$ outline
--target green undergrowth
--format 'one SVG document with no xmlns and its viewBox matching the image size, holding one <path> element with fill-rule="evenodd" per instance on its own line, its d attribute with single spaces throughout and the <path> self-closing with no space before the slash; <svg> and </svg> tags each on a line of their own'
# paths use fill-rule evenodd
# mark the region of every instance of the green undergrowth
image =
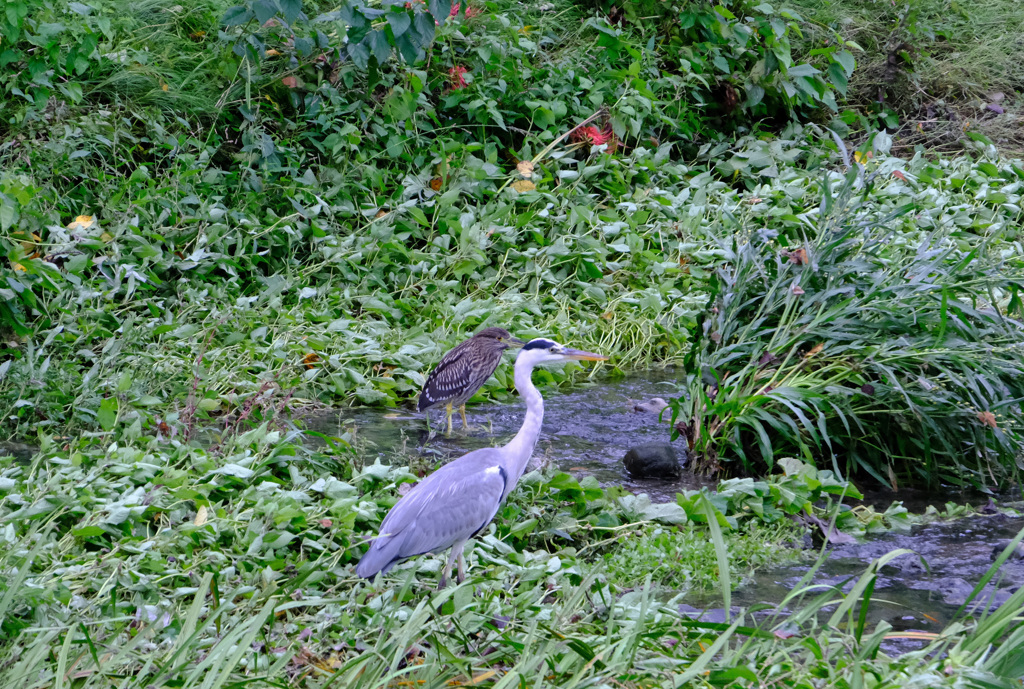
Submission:
<svg viewBox="0 0 1024 689">
<path fill-rule="evenodd" d="M 814 17 L 818 27 L 808 30 L 808 47 L 812 46 L 816 31 L 836 31 L 845 39 L 853 41 L 864 50 L 857 53 L 862 65 L 850 82 L 853 99 L 862 102 L 878 100 L 880 92 L 886 104 L 899 111 L 918 111 L 930 102 L 940 99 L 954 100 L 979 98 L 990 103 L 992 93 L 1001 92 L 1010 99 L 1024 91 L 1024 84 L 1016 60 L 1024 34 L 1024 10 L 1015 0 L 982 0 L 970 3 L 923 0 L 880 3 L 869 0 L 794 0 L 791 4 L 806 16 Z"/>
<path fill-rule="evenodd" d="M 888 135 L 870 136 L 856 152 L 825 128 L 855 71 L 856 48 L 812 18 L 783 8 L 738 0 L 714 9 L 687 2 L 658 19 L 675 28 L 661 36 L 635 12 L 618 21 L 611 9 L 566 2 L 534 7 L 509 1 L 470 4 L 443 22 L 444 2 L 334 7 L 280 0 L 115 3 L 15 0 L 3 19 L 6 71 L 2 81 L 5 142 L 0 149 L 0 322 L 0 434 L 21 440 L 100 433 L 189 438 L 214 421 L 225 429 L 322 404 L 393 406 L 410 403 L 442 352 L 484 325 L 503 325 L 520 337 L 547 336 L 611 356 L 608 366 L 537 372 L 540 385 L 568 385 L 577 375 L 670 366 L 715 377 L 735 373 L 737 350 L 727 364 L 710 359 L 724 330 L 703 331 L 714 308 L 740 332 L 757 313 L 734 300 L 726 313 L 716 301 L 742 247 L 755 273 L 809 251 L 805 290 L 842 262 L 855 289 L 868 289 L 857 265 L 856 229 L 870 220 L 875 263 L 902 262 L 889 284 L 937 270 L 901 287 L 912 299 L 868 291 L 850 307 L 909 310 L 925 304 L 929 330 L 906 341 L 915 353 L 884 370 L 844 357 L 843 402 L 815 398 L 813 414 L 790 410 L 779 389 L 750 405 L 683 415 L 696 426 L 699 467 L 752 473 L 786 455 L 890 483 L 947 481 L 988 485 L 1013 480 L 1021 438 L 1015 392 L 1019 361 L 1006 343 L 1018 334 L 1022 165 L 978 139 L 959 157 L 895 156 Z M 938 366 L 963 389 L 913 397 L 907 381 L 933 381 L 928 366 Z M 774 285 L 746 282 L 744 298 L 776 303 L 792 267 L 783 266 Z M 815 253 L 830 222 L 850 231 L 845 257 Z M 512 393 L 511 369 L 503 365 L 479 396 L 504 399 Z M 855 208 L 828 205 L 844 184 L 861 186 Z M 778 355 L 761 333 L 745 342 L 745 356 Z M 880 330 L 860 324 L 823 337 L 872 337 Z M 959 322 L 962 303 L 1000 327 Z M 808 395 L 832 394 L 828 378 L 810 379 Z M 894 439 L 873 445 L 856 438 L 873 428 Z M 703 390 L 690 380 L 687 403 L 701 409 Z M 755 393 L 762 370 L 752 363 L 743 374 Z M 875 389 L 869 400 L 849 398 L 852 384 Z M 801 373 L 810 364 L 780 356 Z M 955 357 L 938 352 L 956 339 Z M 927 433 L 941 439 L 932 453 Z"/>
<path fill-rule="evenodd" d="M 156 686 L 228 687 L 261 682 L 269 686 L 398 686 L 423 679 L 499 687 L 524 681 L 531 685 L 596 686 L 608 682 L 650 686 L 665 682 L 771 681 L 798 687 L 823 676 L 847 683 L 865 671 L 895 682 L 923 674 L 951 684 L 960 677 L 1013 678 L 1024 601 L 1019 593 L 987 620 L 959 620 L 925 652 L 893 658 L 878 650 L 890 628 L 865 629 L 856 622 L 877 564 L 850 593 L 797 587 L 789 617 L 757 621 L 743 613 L 725 623 L 698 622 L 678 612 L 686 592 L 724 587 L 724 596 L 753 569 L 769 564 L 762 551 L 783 550 L 798 532 L 789 515 L 812 515 L 841 524 L 857 519 L 836 511 L 834 499 L 857 492 L 845 483 L 794 460 L 785 462 L 788 472 L 760 481 L 726 481 L 714 495 L 704 491 L 681 494 L 676 504 L 659 505 L 561 473 L 529 473 L 489 530 L 468 548 L 469 578 L 465 584 L 433 592 L 444 556 L 416 558 L 375 583 L 357 579 L 352 566 L 404 484 L 416 479 L 406 468 L 376 464 L 353 470 L 346 456 L 311 452 L 259 426 L 211 451 L 160 441 L 46 447 L 27 464 L 5 459 L 0 470 L 0 576 L 0 668 L 4 686 Z M 860 648 L 857 662 L 836 660 L 835 651 Z M 671 578 L 651 563 L 678 560 Z M 885 528 L 902 528 L 898 509 Z M 680 577 L 689 565 L 696 576 Z"/>
</svg>

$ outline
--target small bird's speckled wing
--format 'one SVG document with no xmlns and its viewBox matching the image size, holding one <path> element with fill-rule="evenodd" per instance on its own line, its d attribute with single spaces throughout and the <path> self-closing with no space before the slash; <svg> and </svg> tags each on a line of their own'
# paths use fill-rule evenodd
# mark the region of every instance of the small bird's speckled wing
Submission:
<svg viewBox="0 0 1024 689">
<path fill-rule="evenodd" d="M 421 392 L 417 405 L 418 411 L 424 411 L 436 405 L 454 400 L 464 401 L 469 399 L 497 369 L 504 347 L 499 344 L 493 346 L 487 340 L 471 339 L 460 344 L 445 355 L 434 370 L 429 374 Z"/>
<path fill-rule="evenodd" d="M 499 455 L 495 448 L 485 448 L 473 452 L 438 470 L 419 483 L 392 508 L 382 523 L 379 534 L 356 568 L 360 576 L 371 577 L 379 571 L 387 572 L 393 564 L 413 556 L 446 549 L 473 536 L 488 525 L 498 510 L 509 477 L 497 462 Z"/>
</svg>

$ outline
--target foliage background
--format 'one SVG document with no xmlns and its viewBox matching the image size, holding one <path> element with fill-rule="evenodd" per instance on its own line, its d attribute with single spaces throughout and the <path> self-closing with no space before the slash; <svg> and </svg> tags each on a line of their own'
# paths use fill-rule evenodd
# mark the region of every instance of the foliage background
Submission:
<svg viewBox="0 0 1024 689">
<path fill-rule="evenodd" d="M 795 517 L 834 523 L 847 534 L 910 526 L 899 504 L 882 513 L 836 505 L 857 490 L 839 476 L 859 475 L 884 483 L 1004 484 L 1018 476 L 1022 439 L 1020 396 L 1021 161 L 1014 158 L 1021 9 L 1016 0 L 987 0 L 949 12 L 942 1 L 624 2 L 321 3 L 292 0 L 141 0 L 0 0 L 0 427 L 7 437 L 35 444 L 30 459 L 0 458 L 0 675 L 13 686 L 200 686 L 452 683 L 580 686 L 684 684 L 1011 686 L 1021 678 L 1023 591 L 975 618 L 964 616 L 898 659 L 882 650 L 891 628 L 864 625 L 876 577 L 889 558 L 873 563 L 848 591 L 795 586 L 788 618 L 731 617 L 730 590 L 752 570 L 794 556 Z M 366 465 L 352 436 L 329 439 L 325 452 L 309 450 L 286 418 L 314 405 L 404 405 L 444 350 L 484 324 L 503 324 L 521 337 L 544 335 L 612 355 L 612 374 L 659 365 L 681 371 L 673 418 L 705 469 L 757 474 L 660 505 L 563 474 L 532 474 L 470 553 L 472 579 L 438 594 L 429 593 L 440 559 L 419 558 L 379 585 L 355 580 L 351 563 L 412 474 L 403 466 Z M 726 622 L 697 621 L 679 612 L 679 591 L 718 586 Z M 503 368 L 481 395 L 508 398 L 512 380 Z M 548 388 L 572 383 L 575 368 L 535 374 Z M 975 599 L 1022 537 L 1001 551 Z"/>
</svg>

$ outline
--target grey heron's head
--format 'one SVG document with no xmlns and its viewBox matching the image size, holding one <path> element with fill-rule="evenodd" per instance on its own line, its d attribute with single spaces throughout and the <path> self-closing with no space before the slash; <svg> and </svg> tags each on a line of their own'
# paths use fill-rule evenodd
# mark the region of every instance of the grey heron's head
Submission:
<svg viewBox="0 0 1024 689">
<path fill-rule="evenodd" d="M 480 339 L 493 340 L 502 345 L 504 345 L 503 349 L 523 347 L 525 343 L 521 340 L 510 335 L 508 331 L 499 327 L 488 327 L 476 333 L 472 339 Z"/>
<path fill-rule="evenodd" d="M 518 355 L 516 360 L 517 364 L 521 362 L 527 362 L 534 365 L 546 362 L 572 360 L 606 361 L 608 357 L 593 353 L 569 348 L 552 340 L 545 338 L 536 338 L 526 343 Z"/>
</svg>

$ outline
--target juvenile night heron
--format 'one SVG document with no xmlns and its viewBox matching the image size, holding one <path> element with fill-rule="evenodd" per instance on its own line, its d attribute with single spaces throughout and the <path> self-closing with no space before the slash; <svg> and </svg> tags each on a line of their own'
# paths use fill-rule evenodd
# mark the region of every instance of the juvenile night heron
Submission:
<svg viewBox="0 0 1024 689">
<path fill-rule="evenodd" d="M 419 396 L 418 411 L 424 411 L 446 402 L 447 432 L 451 433 L 453 406 L 458 406 L 464 428 L 469 429 L 464 405 L 482 386 L 498 367 L 504 351 L 512 347 L 520 347 L 524 344 L 500 327 L 487 327 L 445 354 L 437 366 L 429 375 Z"/>
<path fill-rule="evenodd" d="M 539 338 L 527 343 L 517 357 L 514 370 L 515 386 L 526 403 L 526 417 L 517 435 L 504 447 L 477 449 L 443 466 L 416 485 L 394 505 L 381 524 L 380 531 L 356 567 L 358 576 L 369 578 L 388 571 L 398 562 L 422 554 L 452 548 L 441 577 L 440 588 L 445 585 L 454 562 L 458 561 L 458 582 L 465 579 L 464 544 L 487 527 L 524 472 L 540 434 L 544 408 L 543 398 L 530 379 L 535 365 L 547 362 L 570 360 L 604 361 L 607 357 L 566 347 L 549 339 Z"/>
</svg>

